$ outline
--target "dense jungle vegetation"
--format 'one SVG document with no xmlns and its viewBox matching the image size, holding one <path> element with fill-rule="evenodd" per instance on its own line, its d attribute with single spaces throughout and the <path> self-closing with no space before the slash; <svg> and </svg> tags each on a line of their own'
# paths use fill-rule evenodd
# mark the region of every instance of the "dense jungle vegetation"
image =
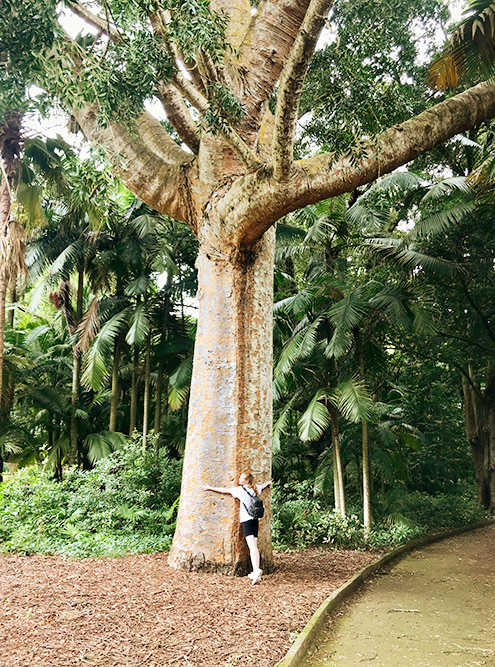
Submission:
<svg viewBox="0 0 495 667">
<path fill-rule="evenodd" d="M 486 518 L 493 509 L 484 461 L 495 427 L 493 393 L 495 385 L 495 242 L 494 137 L 492 123 L 485 123 L 370 185 L 288 215 L 277 227 L 274 310 L 274 406 L 272 535 L 278 549 L 316 545 L 382 548 L 440 528 L 461 525 Z M 63 140 L 33 136 L 28 119 L 48 101 L 35 99 L 25 80 L 2 79 L 0 139 L 14 154 L 12 246 L 4 298 L 7 304 L 2 355 L 0 429 L 0 550 L 85 556 L 164 550 L 170 547 L 179 496 L 196 326 L 197 242 L 190 229 L 142 203 L 113 177 L 98 150 L 78 152 Z M 315 52 L 301 100 L 301 112 L 308 113 L 295 150 L 303 157 L 316 145 L 332 152 L 354 137 L 377 132 L 386 121 L 401 122 L 402 109 L 421 110 L 427 85 L 425 58 L 401 31 L 403 7 L 382 33 L 348 49 L 341 58 L 339 77 L 332 78 L 324 65 L 338 47 L 335 41 Z M 430 28 L 424 42 L 432 56 L 434 31 L 447 17 L 445 5 L 425 1 L 416 11 Z M 339 34 L 351 44 L 353 20 L 342 11 Z M 313 94 L 316 84 L 325 89 L 325 101 Z"/>
</svg>

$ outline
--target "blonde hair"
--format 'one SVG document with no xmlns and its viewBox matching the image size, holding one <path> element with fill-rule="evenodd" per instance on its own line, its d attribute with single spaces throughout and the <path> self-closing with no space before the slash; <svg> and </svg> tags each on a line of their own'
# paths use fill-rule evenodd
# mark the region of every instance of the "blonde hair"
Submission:
<svg viewBox="0 0 495 667">
<path fill-rule="evenodd" d="M 240 474 L 245 477 L 247 481 L 247 485 L 255 491 L 256 491 L 256 488 L 255 479 L 251 472 L 248 472 L 244 471 Z"/>
</svg>

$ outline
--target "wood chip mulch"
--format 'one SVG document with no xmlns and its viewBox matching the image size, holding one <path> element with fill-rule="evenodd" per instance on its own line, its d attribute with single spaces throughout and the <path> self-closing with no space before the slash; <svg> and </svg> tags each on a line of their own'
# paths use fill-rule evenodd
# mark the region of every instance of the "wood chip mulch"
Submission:
<svg viewBox="0 0 495 667">
<path fill-rule="evenodd" d="M 90 559 L 70 561 L 55 557 L 0 555 L 0 667 L 164 667 L 168 666 L 185 667 L 274 667 L 290 647 L 292 634 L 301 630 L 324 599 L 360 569 L 377 558 L 375 553 L 313 549 L 295 553 L 279 553 L 275 555 L 275 573 L 263 577 L 260 585 L 252 586 L 248 578 L 233 578 L 218 574 L 200 574 L 175 571 L 168 566 L 166 554 L 139 555 L 118 559 Z"/>
</svg>

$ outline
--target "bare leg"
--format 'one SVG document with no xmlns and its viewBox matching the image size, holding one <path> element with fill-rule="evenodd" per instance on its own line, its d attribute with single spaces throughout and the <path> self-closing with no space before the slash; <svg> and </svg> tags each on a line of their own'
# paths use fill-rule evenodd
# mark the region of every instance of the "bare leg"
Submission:
<svg viewBox="0 0 495 667">
<path fill-rule="evenodd" d="M 258 538 L 252 535 L 250 535 L 245 537 L 250 552 L 250 556 L 252 564 L 253 572 L 259 570 L 260 564 L 260 556 L 258 548 Z"/>
</svg>

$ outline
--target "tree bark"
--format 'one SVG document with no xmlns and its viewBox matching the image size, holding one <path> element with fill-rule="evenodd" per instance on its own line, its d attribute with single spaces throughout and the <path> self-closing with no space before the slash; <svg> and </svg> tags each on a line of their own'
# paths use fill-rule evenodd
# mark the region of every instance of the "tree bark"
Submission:
<svg viewBox="0 0 495 667">
<path fill-rule="evenodd" d="M 370 531 L 372 522 L 371 505 L 371 472 L 369 450 L 369 427 L 368 422 L 363 420 L 362 425 L 362 469 L 363 491 L 363 521 L 366 532 Z M 355 329 L 354 334 L 358 356 L 359 376 L 362 382 L 365 382 L 365 374 L 363 352 L 360 330 Z"/>
<path fill-rule="evenodd" d="M 480 386 L 475 380 L 473 372 L 469 368 L 469 378 L 463 377 L 464 410 L 467 436 L 472 450 L 478 494 L 478 503 L 492 514 L 495 512 L 495 387 L 493 374 L 489 373 L 485 389 L 481 390 Z"/>
<path fill-rule="evenodd" d="M 136 428 L 137 416 L 138 390 L 138 375 L 139 349 L 135 344 L 133 351 L 133 361 L 131 375 L 131 389 L 129 415 L 129 436 L 131 437 Z"/>
<path fill-rule="evenodd" d="M 346 515 L 346 507 L 344 483 L 340 446 L 340 437 L 338 421 L 338 411 L 331 405 L 330 410 L 332 429 L 332 443 L 334 455 L 334 480 L 337 479 L 336 490 L 338 497 L 338 505 L 336 502 L 336 508 L 344 518 Z"/>
<path fill-rule="evenodd" d="M 111 398 L 109 424 L 109 431 L 115 432 L 117 428 L 117 413 L 119 394 L 119 372 L 120 356 L 123 338 L 121 334 L 119 334 L 115 341 L 113 362 L 112 371 Z"/>
<path fill-rule="evenodd" d="M 158 447 L 158 438 L 161 428 L 162 404 L 162 399 L 164 387 L 164 365 L 163 358 L 160 357 L 157 373 L 156 396 L 154 423 L 155 443 Z M 162 343 L 165 343 L 167 339 L 169 307 L 169 296 L 167 292 L 164 298 L 164 305 L 162 321 L 162 328 L 161 339 Z M 166 290 L 170 285 L 170 281 L 167 281 Z"/>
<path fill-rule="evenodd" d="M 144 453 L 147 449 L 148 427 L 149 414 L 150 392 L 151 357 L 151 335 L 149 332 L 146 338 L 145 365 L 144 388 L 143 415 L 142 449 Z"/>
<path fill-rule="evenodd" d="M 169 559 L 171 565 L 181 569 L 220 571 L 233 574 L 242 574 L 248 571 L 249 559 L 246 545 L 240 531 L 238 512 L 233 497 L 205 494 L 205 485 L 235 487 L 241 471 L 250 470 L 259 483 L 265 482 L 271 468 L 272 378 L 272 322 L 274 230 L 270 230 L 261 241 L 249 250 L 228 254 L 223 246 L 214 251 L 212 242 L 201 245 L 197 264 L 199 275 L 199 313 L 181 496 L 177 526 Z M 264 570 L 271 569 L 273 560 L 270 537 L 270 504 L 266 502 L 266 515 L 260 523 L 259 546 Z"/>
</svg>

